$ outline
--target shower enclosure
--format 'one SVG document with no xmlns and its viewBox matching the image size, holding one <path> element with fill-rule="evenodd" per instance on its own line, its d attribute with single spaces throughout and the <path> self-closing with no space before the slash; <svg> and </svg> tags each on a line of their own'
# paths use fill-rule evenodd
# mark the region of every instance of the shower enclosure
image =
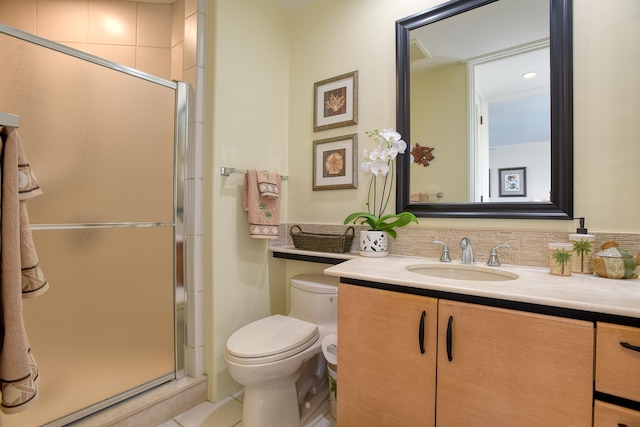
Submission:
<svg viewBox="0 0 640 427">
<path fill-rule="evenodd" d="M 45 194 L 28 203 L 33 236 L 43 272 L 51 285 L 47 293 L 24 301 L 24 321 L 32 350 L 40 369 L 39 400 L 22 413 L 0 416 L 1 427 L 61 426 L 131 396 L 176 378 L 183 373 L 183 321 L 184 302 L 181 235 L 183 214 L 182 163 L 187 127 L 187 87 L 184 83 L 168 81 L 62 46 L 0 24 L 0 53 L 3 63 L 0 85 L 0 111 L 20 116 L 19 131 L 27 157 Z"/>
</svg>

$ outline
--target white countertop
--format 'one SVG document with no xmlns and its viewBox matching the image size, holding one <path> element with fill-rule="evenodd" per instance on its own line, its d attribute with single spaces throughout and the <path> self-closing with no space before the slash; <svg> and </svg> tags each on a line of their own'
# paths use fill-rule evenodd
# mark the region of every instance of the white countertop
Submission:
<svg viewBox="0 0 640 427">
<path fill-rule="evenodd" d="M 354 279 L 445 292 L 572 309 L 582 310 L 592 312 L 640 318 L 640 279 L 613 279 L 601 278 L 595 275 L 573 274 L 567 278 L 549 274 L 548 268 L 503 265 L 497 269 L 515 273 L 519 278 L 507 281 L 471 281 L 431 277 L 406 270 L 405 267 L 418 264 L 442 264 L 438 260 L 416 257 L 390 255 L 382 258 L 369 258 L 351 254 L 351 259 L 324 270 L 324 274 Z M 460 261 L 453 261 L 451 265 L 460 265 Z M 476 265 L 488 268 L 483 262 Z"/>
</svg>

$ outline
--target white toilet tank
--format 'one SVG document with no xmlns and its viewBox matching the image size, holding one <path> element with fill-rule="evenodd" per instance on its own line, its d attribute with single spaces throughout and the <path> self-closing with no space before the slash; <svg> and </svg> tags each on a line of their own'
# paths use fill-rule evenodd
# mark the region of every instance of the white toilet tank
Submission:
<svg viewBox="0 0 640 427">
<path fill-rule="evenodd" d="M 339 277 L 320 275 L 303 274 L 291 277 L 290 288 L 290 309 L 289 316 L 315 324 L 326 329 L 335 331 L 337 328 L 337 312 L 338 290 Z"/>
</svg>

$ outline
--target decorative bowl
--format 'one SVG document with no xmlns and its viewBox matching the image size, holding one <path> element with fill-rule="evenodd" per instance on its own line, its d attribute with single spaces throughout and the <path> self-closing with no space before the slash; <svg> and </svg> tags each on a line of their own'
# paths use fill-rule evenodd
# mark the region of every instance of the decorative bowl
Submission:
<svg viewBox="0 0 640 427">
<path fill-rule="evenodd" d="M 634 255 L 624 250 L 619 248 L 617 242 L 606 242 L 601 245 L 601 251 L 594 254 L 592 259 L 591 268 L 594 273 L 601 277 L 619 279 L 634 279 L 639 276 L 635 271 L 640 262 L 640 252 Z"/>
</svg>

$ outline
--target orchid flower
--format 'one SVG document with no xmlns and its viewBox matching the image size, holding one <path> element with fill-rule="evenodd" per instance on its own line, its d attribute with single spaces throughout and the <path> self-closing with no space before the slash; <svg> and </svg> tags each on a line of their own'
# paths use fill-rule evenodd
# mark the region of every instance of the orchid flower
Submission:
<svg viewBox="0 0 640 427">
<path fill-rule="evenodd" d="M 385 231 L 395 239 L 397 234 L 394 228 L 403 226 L 413 222 L 418 223 L 417 219 L 413 214 L 406 212 L 383 215 L 388 205 L 391 194 L 394 175 L 394 162 L 397 156 L 405 153 L 407 146 L 406 142 L 401 139 L 401 135 L 393 129 L 384 129 L 380 131 L 376 130 L 372 132 L 368 131 L 367 135 L 379 144 L 373 150 L 363 149 L 363 155 L 366 160 L 360 166 L 365 173 L 371 173 L 371 178 L 369 184 L 368 195 L 366 204 L 368 211 L 352 213 L 345 219 L 344 224 L 361 220 L 360 224 L 368 224 L 372 230 Z M 383 181 L 378 189 L 378 177 Z"/>
</svg>

